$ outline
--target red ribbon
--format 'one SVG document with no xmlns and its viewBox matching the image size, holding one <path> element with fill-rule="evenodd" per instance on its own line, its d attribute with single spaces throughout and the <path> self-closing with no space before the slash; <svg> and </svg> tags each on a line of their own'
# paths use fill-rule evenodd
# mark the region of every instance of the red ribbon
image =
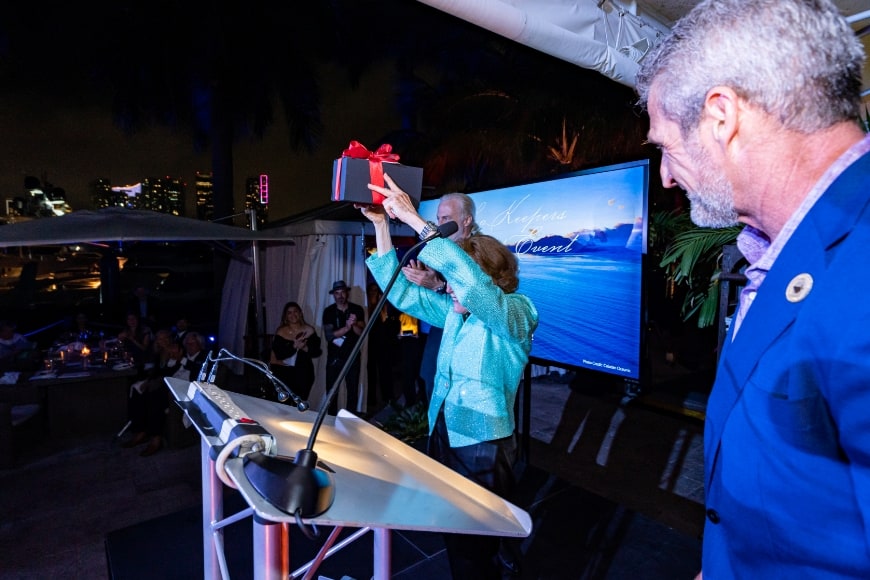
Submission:
<svg viewBox="0 0 870 580">
<path fill-rule="evenodd" d="M 375 151 L 370 151 L 358 141 L 351 141 L 348 148 L 343 151 L 342 157 L 346 157 L 358 159 L 369 159 L 370 182 L 375 185 L 382 187 L 384 186 L 384 179 L 383 162 L 395 163 L 399 161 L 399 155 L 392 152 L 392 146 L 389 144 L 383 144 Z M 381 205 L 385 197 L 379 193 L 372 191 L 372 203 Z"/>
</svg>

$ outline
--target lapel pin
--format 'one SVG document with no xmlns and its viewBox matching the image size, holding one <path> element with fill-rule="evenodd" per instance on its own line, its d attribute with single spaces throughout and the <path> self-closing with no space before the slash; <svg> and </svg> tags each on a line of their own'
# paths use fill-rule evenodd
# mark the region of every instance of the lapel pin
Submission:
<svg viewBox="0 0 870 580">
<path fill-rule="evenodd" d="M 802 273 L 797 275 L 788 283 L 785 294 L 788 301 L 792 303 L 800 302 L 808 296 L 813 286 L 813 279 L 811 275 L 807 273 Z"/>
</svg>

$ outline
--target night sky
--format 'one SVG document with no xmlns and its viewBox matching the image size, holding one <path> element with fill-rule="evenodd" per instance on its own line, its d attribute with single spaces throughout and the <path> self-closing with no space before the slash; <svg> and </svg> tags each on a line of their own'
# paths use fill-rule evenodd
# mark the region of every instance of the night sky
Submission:
<svg viewBox="0 0 870 580">
<path fill-rule="evenodd" d="M 184 131 L 175 132 L 165 127 L 153 127 L 129 136 L 112 123 L 111 94 L 80 86 L 72 95 L 68 86 L 33 88 L 24 87 L 0 92 L 0 125 L 3 137 L 0 141 L 0 193 L 4 199 L 22 195 L 25 176 L 32 175 L 64 189 L 73 209 L 91 209 L 89 184 L 97 177 L 106 177 L 115 185 L 132 184 L 147 177 L 174 176 L 188 182 L 188 214 L 192 215 L 193 186 L 196 170 L 208 171 L 212 162 L 208 153 L 196 153 L 190 135 Z M 348 96 L 384 86 L 387 70 L 381 70 L 367 76 L 356 92 L 336 73 L 327 68 L 322 71 L 336 88 L 324 94 L 322 109 L 326 126 L 332 128 L 315 156 L 291 152 L 283 123 L 273 123 L 261 141 L 253 138 L 237 143 L 234 151 L 237 210 L 240 206 L 246 178 L 265 173 L 270 175 L 270 219 L 275 220 L 329 203 L 332 158 L 339 156 L 350 139 L 377 139 L 394 119 L 388 98 L 373 101 L 355 115 L 348 106 L 356 101 Z"/>
<path fill-rule="evenodd" d="M 0 171 L 0 194 L 4 199 L 22 195 L 25 176 L 31 175 L 65 190 L 73 209 L 91 208 L 89 184 L 96 178 L 107 178 L 115 185 L 132 184 L 149 177 L 173 176 L 188 183 L 188 214 L 192 214 L 195 171 L 210 171 L 210 153 L 196 151 L 191 131 L 152 124 L 128 136 L 113 120 L 114 87 L 109 80 L 93 71 L 109 62 L 116 76 L 126 63 L 111 62 L 113 51 L 121 54 L 137 43 L 144 47 L 138 57 L 149 58 L 149 34 L 163 35 L 164 46 L 193 42 L 186 37 L 216 11 L 213 3 L 194 0 L 183 5 L 159 0 L 149 3 L 96 1 L 81 5 L 43 5 L 39 2 L 5 5 L 0 23 Z M 324 132 L 314 154 L 292 152 L 281 105 L 274 104 L 274 117 L 261 138 L 243 136 L 234 146 L 234 184 L 237 212 L 241 207 L 246 179 L 266 172 L 270 177 L 270 217 L 272 221 L 329 203 L 332 160 L 340 155 L 351 139 L 376 141 L 398 124 L 390 90 L 392 66 L 377 62 L 354 82 L 327 59 L 317 60 L 317 76 L 321 89 L 320 108 Z M 326 43 L 333 41 L 319 29 L 327 20 L 302 21 L 295 7 L 252 1 L 244 16 L 273 26 L 255 30 L 258 35 L 300 35 L 299 44 L 312 52 L 320 49 L 301 35 L 300 28 Z M 274 17 L 250 16 L 255 11 L 275 10 Z M 181 48 L 168 59 L 191 58 Z M 167 57 L 154 48 L 155 59 Z M 416 11 L 415 3 L 405 3 Z"/>
<path fill-rule="evenodd" d="M 283 107 L 275 102 L 273 118 L 261 138 L 243 137 L 233 146 L 235 211 L 242 208 L 245 180 L 265 172 L 270 178 L 270 222 L 330 204 L 332 162 L 353 139 L 374 149 L 385 136 L 405 135 L 411 113 L 398 111 L 400 78 L 406 83 L 411 70 L 426 98 L 453 90 L 454 106 L 442 119 L 457 120 L 455 130 L 478 133 L 459 147 L 442 143 L 456 183 L 441 182 L 442 187 L 467 191 L 498 185 L 494 180 L 528 180 L 565 167 L 534 168 L 528 161 L 528 144 L 513 146 L 511 140 L 538 138 L 537 149 L 542 152 L 560 136 L 566 116 L 575 116 L 570 129 L 583 132 L 578 159 L 590 165 L 637 159 L 644 129 L 629 104 L 631 91 L 601 76 L 529 49 L 419 3 L 402 0 L 331 0 L 316 6 L 341 6 L 327 17 L 302 19 L 294 5 L 256 1 L 226 9 L 198 0 L 181 3 L 166 1 L 96 0 L 83 6 L 65 4 L 49 10 L 37 3 L 15 3 L 0 26 L 0 193 L 5 198 L 22 195 L 25 176 L 31 175 L 64 190 L 73 209 L 90 209 L 90 182 L 105 177 L 114 185 L 129 185 L 146 178 L 172 176 L 188 183 L 187 214 L 192 216 L 194 172 L 211 170 L 209 151 L 196 151 L 192 131 L 146 122 L 130 135 L 117 126 L 112 110 L 119 80 L 136 85 L 145 62 L 159 87 L 150 96 L 162 97 L 190 79 L 174 75 L 173 62 L 199 59 L 189 70 L 199 70 L 223 46 L 201 48 L 210 42 L 224 43 L 245 31 L 257 33 L 237 41 L 234 50 L 259 37 L 288 38 L 311 58 L 319 85 L 322 132 L 313 153 L 294 152 L 284 122 Z M 234 74 L 262 74 L 294 81 L 287 60 L 264 49 L 240 57 L 229 52 Z M 223 27 L 237 15 L 220 10 L 242 10 L 250 21 L 272 27 L 238 26 L 226 34 L 206 35 L 200 31 Z M 471 95 L 488 93 L 492 102 L 458 96 L 457 85 Z M 277 17 L 263 18 L 263 11 L 283 10 Z M 436 120 L 429 130 L 441 131 L 444 123 Z M 225 18 L 206 27 L 205 17 Z M 420 99 L 435 111 L 441 104 Z M 513 152 L 515 158 L 506 160 L 501 151 Z"/>
</svg>

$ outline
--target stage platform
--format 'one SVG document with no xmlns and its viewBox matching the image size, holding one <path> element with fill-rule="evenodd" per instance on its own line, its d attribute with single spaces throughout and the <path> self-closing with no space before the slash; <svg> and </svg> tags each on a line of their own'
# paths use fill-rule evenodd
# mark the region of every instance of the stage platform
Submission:
<svg viewBox="0 0 870 580">
<path fill-rule="evenodd" d="M 530 461 L 519 466 L 518 504 L 530 513 L 533 523 L 532 535 L 520 541 L 523 564 L 520 578 L 549 579 L 668 580 L 693 578 L 700 568 L 700 537 L 703 524 L 702 420 L 640 404 L 620 405 L 618 396 L 578 392 L 559 379 L 533 381 Z M 142 448 L 124 449 L 113 439 L 118 429 L 81 438 L 33 442 L 14 467 L 0 471 L 0 579 L 56 578 L 174 578 L 195 579 L 201 567 L 201 507 L 199 446 L 164 450 L 148 458 L 138 457 Z M 438 535 L 414 533 L 395 540 L 393 577 L 417 580 L 448 579 L 446 559 Z M 327 577 L 340 580 L 342 570 L 358 573 L 353 552 L 359 550 L 361 566 L 371 566 L 370 549 L 362 544 L 326 562 L 319 570 Z M 227 538 L 243 537 L 233 548 L 233 566 L 246 571 L 230 576 L 237 579 L 249 578 L 251 542 L 244 520 L 228 527 Z M 292 542 L 293 563 L 302 558 L 302 540 Z"/>
<path fill-rule="evenodd" d="M 529 511 L 536 525 L 531 537 L 518 540 L 515 546 L 522 554 L 522 567 L 517 579 L 619 579 L 670 580 L 693 577 L 700 568 L 700 541 L 611 501 L 565 483 L 535 468 L 525 468 L 520 481 L 521 496 L 532 503 Z M 110 580 L 190 579 L 203 577 L 200 506 L 196 506 L 106 534 L 106 549 Z M 392 578 L 398 580 L 443 580 L 451 578 L 442 537 L 437 533 L 393 531 Z M 372 536 L 370 532 L 322 563 L 315 578 L 366 580 L 372 576 Z M 233 524 L 225 530 L 227 564 L 231 578 L 248 578 L 252 568 L 251 522 L 249 518 Z M 319 544 L 303 536 L 295 526 L 291 526 L 291 570 L 295 570 L 315 556 Z M 245 505 L 237 492 L 229 492 L 226 505 L 242 509 Z M 349 528 L 342 533 L 344 538 L 356 530 Z M 325 539 L 330 530 L 325 528 L 320 536 Z"/>
</svg>

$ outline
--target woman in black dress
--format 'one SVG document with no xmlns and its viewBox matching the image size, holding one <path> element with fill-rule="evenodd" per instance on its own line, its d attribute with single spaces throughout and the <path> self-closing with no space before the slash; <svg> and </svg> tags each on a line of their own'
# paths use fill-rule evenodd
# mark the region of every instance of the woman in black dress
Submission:
<svg viewBox="0 0 870 580">
<path fill-rule="evenodd" d="M 305 322 L 301 308 L 296 302 L 288 302 L 283 308 L 280 326 L 273 337 L 270 358 L 270 368 L 273 374 L 302 399 L 307 400 L 315 379 L 313 359 L 318 357 L 322 354 L 321 340 L 313 326 Z"/>
</svg>

